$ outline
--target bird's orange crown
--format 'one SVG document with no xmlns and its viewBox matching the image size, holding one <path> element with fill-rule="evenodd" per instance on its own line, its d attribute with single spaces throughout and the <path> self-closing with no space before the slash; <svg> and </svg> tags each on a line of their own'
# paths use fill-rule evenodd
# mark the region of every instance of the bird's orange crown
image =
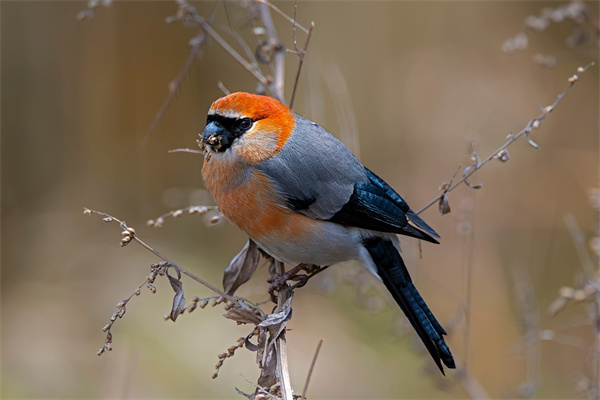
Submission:
<svg viewBox="0 0 600 400">
<path fill-rule="evenodd" d="M 218 99 L 210 107 L 209 114 L 215 114 L 233 118 L 252 118 L 255 122 L 255 127 L 245 135 L 250 139 L 253 136 L 260 136 L 260 140 L 266 139 L 265 134 L 273 135 L 276 143 L 275 153 L 281 150 L 292 133 L 295 124 L 295 120 L 293 111 L 276 99 L 266 96 L 253 94 L 242 92 L 237 92 Z"/>
</svg>

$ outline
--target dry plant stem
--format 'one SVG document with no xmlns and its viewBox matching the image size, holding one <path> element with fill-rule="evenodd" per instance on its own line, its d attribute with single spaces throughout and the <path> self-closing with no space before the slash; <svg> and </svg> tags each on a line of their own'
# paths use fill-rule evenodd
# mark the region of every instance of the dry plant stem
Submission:
<svg viewBox="0 0 600 400">
<path fill-rule="evenodd" d="M 285 66 L 285 53 L 283 45 L 280 45 L 280 49 L 275 50 L 273 62 L 274 74 L 274 82 L 262 82 L 265 86 L 269 85 L 274 98 L 284 103 L 285 103 L 284 92 Z M 280 43 L 276 31 L 268 6 L 264 3 L 259 3 L 260 14 L 266 30 L 269 41 L 276 43 Z"/>
<path fill-rule="evenodd" d="M 174 263 L 147 244 L 140 239 L 134 234 L 131 240 L 134 240 L 143 247 L 155 255 L 159 258 L 173 266 L 182 273 L 216 293 L 237 305 L 242 306 L 240 301 L 236 298 L 227 294 L 200 278 Z M 86 208 L 84 212 L 88 214 L 96 214 L 105 218 L 109 222 L 114 221 L 118 223 L 124 231 L 130 229 L 124 222 L 108 214 Z"/>
<path fill-rule="evenodd" d="M 198 57 L 201 44 L 205 41 L 201 38 L 198 38 L 198 41 L 192 47 L 182 69 L 176 78 L 168 84 L 169 92 L 166 98 L 157 113 L 154 120 L 148 129 L 146 134 L 143 139 L 138 152 L 138 159 L 147 145 L 151 136 L 162 119 L 168 108 L 174 99 L 179 88 L 183 80 L 189 71 L 192 65 L 194 60 Z"/>
<path fill-rule="evenodd" d="M 159 229 L 164 224 L 165 218 L 170 217 L 177 218 L 186 213 L 189 214 L 198 214 L 203 215 L 210 211 L 217 210 L 218 212 L 218 206 L 189 206 L 187 207 L 171 211 L 160 216 L 154 219 L 151 219 L 146 222 L 146 226 L 153 226 Z"/>
<path fill-rule="evenodd" d="M 199 17 L 195 18 L 199 24 L 209 36 L 210 36 L 225 50 L 248 71 L 261 83 L 264 85 L 268 85 L 269 81 L 265 76 L 260 73 L 260 71 L 247 61 L 235 50 L 212 28 L 212 26 L 207 23 Z"/>
<path fill-rule="evenodd" d="M 273 4 L 266 0 L 256 0 L 256 2 L 262 4 L 266 5 L 272 9 L 289 22 L 293 24 L 297 27 L 301 29 L 303 32 L 308 34 L 308 30 L 304 27 L 296 22 L 295 17 L 293 18 L 290 17 Z"/>
<path fill-rule="evenodd" d="M 523 345 L 527 348 L 525 349 L 526 365 L 525 382 L 521 385 L 521 389 L 518 395 L 524 397 L 533 395 L 539 384 L 540 355 L 539 352 L 540 335 L 539 310 L 536 301 L 532 283 L 528 272 L 525 266 L 520 266 L 512 269 L 513 280 L 516 294 L 517 294 L 516 303 L 518 307 L 521 319 L 521 323 L 524 329 L 523 338 Z M 524 388 L 527 392 L 522 392 Z"/>
<path fill-rule="evenodd" d="M 579 227 L 575 218 L 572 214 L 568 213 L 563 218 L 565 225 L 566 225 L 571 237 L 581 264 L 584 271 L 588 279 L 592 279 L 594 272 L 593 263 L 588 253 L 584 234 Z"/>
<path fill-rule="evenodd" d="M 468 219 L 471 226 L 470 234 L 464 237 L 463 248 L 463 257 L 465 257 L 462 264 L 466 266 L 465 315 L 465 327 L 464 344 L 465 348 L 463 368 L 468 375 L 468 365 L 470 360 L 471 346 L 471 325 L 472 305 L 473 289 L 472 291 L 473 273 L 474 267 L 473 262 L 475 247 L 474 211 L 475 207 L 473 207 L 469 212 L 470 215 L 464 219 Z M 473 202 L 475 202 L 475 194 L 472 193 Z"/>
<path fill-rule="evenodd" d="M 457 372 L 456 376 L 457 376 L 461 385 L 472 399 L 483 400 L 487 400 L 492 399 L 481 385 L 478 380 L 472 377 L 467 370 L 465 370 L 457 361 Z"/>
<path fill-rule="evenodd" d="M 556 106 L 580 78 L 583 73 L 594 64 L 593 62 L 583 67 L 579 67 L 576 74 L 569 78 L 569 83 L 567 87 L 562 93 L 558 95 L 554 103 L 542 109 L 542 113 L 536 118 L 532 119 L 527 123 L 526 127 L 517 133 L 508 135 L 508 140 L 495 151 L 482 161 L 478 161 L 475 165 L 464 174 L 463 177 L 447 188 L 439 195 L 418 211 L 417 210 L 416 215 L 421 213 L 436 203 L 444 196 L 466 181 L 477 171 L 491 160 L 497 158 L 498 154 L 505 150 L 514 142 L 524 135 L 531 145 L 537 148 L 537 145 L 528 138 L 529 133 L 535 128 L 539 127 L 540 123 Z"/>
<path fill-rule="evenodd" d="M 292 93 L 289 107 L 292 108 L 297 90 L 299 79 L 303 64 L 304 59 L 306 52 L 312 33 L 314 26 L 314 22 L 311 22 L 310 28 L 307 33 L 307 37 L 304 45 L 302 49 L 297 50 L 299 59 L 298 67 L 295 79 Z"/>
<path fill-rule="evenodd" d="M 189 153 L 198 154 L 202 155 L 204 153 L 201 151 L 196 149 L 184 148 L 178 148 L 174 149 L 168 150 L 168 154 L 169 153 L 186 152 Z"/>
<path fill-rule="evenodd" d="M 287 358 L 287 352 L 285 334 L 285 329 L 276 340 L 277 368 L 278 376 L 280 383 L 282 394 L 282 400 L 293 400 L 293 397 L 289 373 Z M 281 311 L 288 298 L 291 294 L 289 291 L 284 289 L 279 291 L 277 309 Z M 285 274 L 284 263 L 277 263 L 277 275 L 281 275 Z"/>
<path fill-rule="evenodd" d="M 319 354 L 323 341 L 323 339 L 321 339 L 318 344 L 314 355 L 312 360 L 306 380 L 302 393 L 300 400 L 301 399 L 306 399 L 306 395 L 308 388 L 309 383 Z"/>
<path fill-rule="evenodd" d="M 152 134 L 155 130 L 158 124 L 163 117 L 172 101 L 174 100 L 176 93 L 190 69 L 193 62 L 200 54 L 200 48 L 205 42 L 205 35 L 199 35 L 190 41 L 191 45 L 190 53 L 177 77 L 169 83 L 169 93 L 163 104 L 157 113 L 154 120 L 149 128 L 147 133 L 143 140 L 138 153 L 138 158 L 146 146 Z M 212 21 L 221 2 L 217 1 L 208 19 Z"/>
<path fill-rule="evenodd" d="M 594 348 L 592 356 L 594 361 L 592 371 L 592 392 L 590 397 L 594 399 L 600 399 L 600 294 L 596 294 L 594 301 L 594 319 L 593 323 L 594 333 L 594 340 L 595 338 Z"/>
</svg>

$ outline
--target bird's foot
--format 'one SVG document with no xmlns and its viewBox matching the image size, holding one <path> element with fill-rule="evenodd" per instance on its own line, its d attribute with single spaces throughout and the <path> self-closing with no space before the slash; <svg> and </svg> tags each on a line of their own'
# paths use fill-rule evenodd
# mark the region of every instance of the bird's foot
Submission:
<svg viewBox="0 0 600 400">
<path fill-rule="evenodd" d="M 308 275 L 298 275 L 299 272 L 306 269 L 310 267 L 310 265 L 304 264 L 300 264 L 281 275 L 275 276 L 267 280 L 270 285 L 268 291 L 271 297 L 272 301 L 277 302 L 277 298 L 276 294 L 282 290 L 288 288 L 287 281 L 292 280 L 301 282 L 304 281 L 300 286 L 304 285 L 308 279 Z"/>
</svg>

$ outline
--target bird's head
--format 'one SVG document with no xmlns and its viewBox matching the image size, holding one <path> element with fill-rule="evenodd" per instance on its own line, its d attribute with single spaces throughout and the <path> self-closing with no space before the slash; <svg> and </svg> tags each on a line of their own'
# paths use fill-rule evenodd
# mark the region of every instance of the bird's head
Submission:
<svg viewBox="0 0 600 400">
<path fill-rule="evenodd" d="M 239 92 L 218 99 L 212 104 L 208 113 L 206 126 L 201 136 L 201 145 L 204 149 L 205 155 L 209 157 L 219 154 L 227 155 L 227 157 L 236 156 L 248 164 L 255 164 L 265 160 L 277 154 L 285 144 L 292 132 L 295 124 L 294 113 L 286 106 L 280 102 L 270 97 Z"/>
</svg>

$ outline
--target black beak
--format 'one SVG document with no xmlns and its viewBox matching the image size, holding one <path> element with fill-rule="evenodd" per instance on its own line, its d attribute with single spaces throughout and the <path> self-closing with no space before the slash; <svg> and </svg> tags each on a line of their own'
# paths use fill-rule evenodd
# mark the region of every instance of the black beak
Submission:
<svg viewBox="0 0 600 400">
<path fill-rule="evenodd" d="M 216 121 L 210 121 L 206 126 L 204 131 L 202 135 L 202 140 L 205 144 L 210 146 L 216 151 L 223 151 L 227 149 L 231 144 L 232 140 L 232 135 Z"/>
</svg>

